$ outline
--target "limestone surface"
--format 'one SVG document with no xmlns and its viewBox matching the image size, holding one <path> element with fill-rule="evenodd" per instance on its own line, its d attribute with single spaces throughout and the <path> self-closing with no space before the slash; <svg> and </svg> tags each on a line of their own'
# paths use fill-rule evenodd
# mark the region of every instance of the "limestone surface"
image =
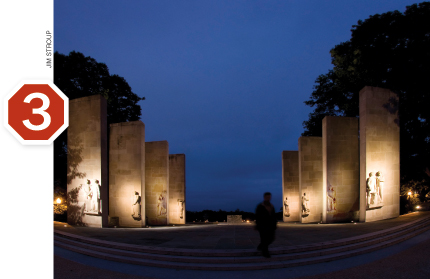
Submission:
<svg viewBox="0 0 430 279">
<path fill-rule="evenodd" d="M 301 207 L 301 200 L 299 190 L 299 151 L 282 151 L 282 169 L 283 193 L 282 197 L 283 197 L 282 203 L 283 207 L 283 222 L 291 222 L 300 221 Z"/>
<path fill-rule="evenodd" d="M 322 155 L 322 137 L 307 137 L 301 136 L 298 141 L 299 151 L 299 191 L 301 199 L 300 217 L 302 223 L 307 223 L 322 222 L 323 191 L 323 184 Z"/>
<path fill-rule="evenodd" d="M 169 147 L 167 141 L 145 142 L 145 207 L 147 222 L 148 225 L 165 225 L 169 224 L 168 206 L 169 196 Z"/>
<path fill-rule="evenodd" d="M 168 206 L 169 222 L 171 224 L 186 224 L 186 208 L 185 193 L 186 189 L 185 180 L 185 154 L 170 154 L 169 157 L 169 202 Z"/>
<path fill-rule="evenodd" d="M 360 221 L 373 221 L 397 217 L 399 216 L 400 200 L 400 133 L 398 113 L 396 107 L 398 103 L 398 98 L 396 94 L 387 89 L 366 86 L 359 92 L 360 138 Z"/>
<path fill-rule="evenodd" d="M 143 122 L 139 121 L 128 122 L 112 124 L 110 126 L 109 163 L 109 218 L 118 218 L 119 226 L 124 227 L 145 227 L 145 126 Z"/>
<path fill-rule="evenodd" d="M 323 120 L 322 124 L 323 128 L 323 189 L 324 193 L 323 198 L 323 222 L 330 223 L 339 222 L 358 221 L 359 211 L 359 159 L 358 118 L 354 117 L 342 117 L 326 116 Z"/>
<path fill-rule="evenodd" d="M 67 180 L 68 208 L 67 212 L 68 218 L 68 223 L 74 225 L 102 227 L 108 226 L 108 192 L 107 185 L 108 181 L 107 158 L 107 105 L 106 100 L 100 95 L 95 95 L 72 100 L 69 103 L 69 118 L 68 137 Z"/>
</svg>

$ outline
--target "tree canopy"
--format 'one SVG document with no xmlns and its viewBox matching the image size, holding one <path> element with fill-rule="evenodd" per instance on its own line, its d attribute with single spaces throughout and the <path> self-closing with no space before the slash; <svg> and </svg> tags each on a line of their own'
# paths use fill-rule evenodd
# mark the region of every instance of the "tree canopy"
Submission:
<svg viewBox="0 0 430 279">
<path fill-rule="evenodd" d="M 98 94 L 103 95 L 107 100 L 108 123 L 115 123 L 139 120 L 141 115 L 141 108 L 138 104 L 138 102 L 145 99 L 132 92 L 131 88 L 124 78 L 117 75 L 111 75 L 106 64 L 97 62 L 94 58 L 89 57 L 85 57 L 82 53 L 73 51 L 66 55 L 54 52 L 54 82 L 70 100 L 87 96 Z"/>
<path fill-rule="evenodd" d="M 400 102 L 398 107 L 400 131 L 401 180 L 403 184 L 413 180 L 428 185 L 429 177 L 426 172 L 430 167 L 430 131 L 429 127 L 430 113 L 430 85 L 428 78 L 430 71 L 430 1 L 405 7 L 407 8 L 403 13 L 396 11 L 373 15 L 364 21 L 360 20 L 351 28 L 351 39 L 336 46 L 330 51 L 333 68 L 316 79 L 314 90 L 309 100 L 304 103 L 314 108 L 307 121 L 303 123 L 305 130 L 303 136 L 322 136 L 322 120 L 326 115 L 358 117 L 359 113 L 358 102 L 359 91 L 365 86 L 371 86 L 387 88 L 398 94 Z"/>
<path fill-rule="evenodd" d="M 98 62 L 92 57 L 87 57 L 79 52 L 71 51 L 68 56 L 57 52 L 54 53 L 54 84 L 71 100 L 92 95 L 101 94 L 107 99 L 107 124 L 139 120 L 141 115 L 141 108 L 138 102 L 145 99 L 134 93 L 129 85 L 124 78 L 117 75 L 111 75 L 106 64 Z M 66 187 L 67 160 L 67 129 L 54 141 L 54 182 L 57 186 Z"/>
</svg>

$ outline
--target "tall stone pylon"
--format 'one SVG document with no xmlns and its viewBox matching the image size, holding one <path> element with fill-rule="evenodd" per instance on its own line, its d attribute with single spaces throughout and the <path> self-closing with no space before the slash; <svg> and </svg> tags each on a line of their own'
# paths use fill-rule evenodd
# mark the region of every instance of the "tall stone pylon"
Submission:
<svg viewBox="0 0 430 279">
<path fill-rule="evenodd" d="M 374 221 L 397 217 L 399 216 L 400 202 L 400 133 L 398 113 L 398 99 L 397 95 L 388 89 L 366 86 L 359 92 L 360 138 L 360 222 Z"/>
<path fill-rule="evenodd" d="M 282 186 L 283 197 L 282 201 L 283 211 L 283 222 L 295 222 L 300 221 L 301 207 L 301 199 L 299 191 L 299 151 L 282 151 Z"/>
<path fill-rule="evenodd" d="M 68 165 L 67 178 L 68 209 L 67 214 L 69 224 L 76 225 L 99 227 L 108 227 L 108 211 L 109 207 L 108 186 L 108 172 L 107 165 L 108 161 L 107 146 L 107 104 L 106 99 L 100 95 L 92 95 L 92 96 L 71 100 L 69 104 L 68 150 L 67 165 Z"/>
<path fill-rule="evenodd" d="M 185 159 L 185 154 L 169 154 L 169 202 L 168 206 L 169 222 L 171 224 L 186 224 L 186 192 Z"/>
<path fill-rule="evenodd" d="M 109 164 L 109 215 L 112 225 L 118 225 L 122 227 L 145 227 L 145 141 L 145 124 L 141 121 L 131 121 L 129 122 L 110 124 Z"/>
<path fill-rule="evenodd" d="M 323 219 L 323 223 L 329 223 L 358 221 L 359 217 L 359 152 L 358 125 L 358 118 L 354 117 L 341 117 L 327 116 L 322 120 L 323 148 Z"/>
<path fill-rule="evenodd" d="M 322 137 L 309 137 L 301 136 L 298 141 L 299 151 L 299 177 L 300 209 L 300 219 L 301 223 L 314 223 L 322 221 L 323 199 L 323 183 L 322 154 Z"/>
<path fill-rule="evenodd" d="M 154 141 L 145 143 L 145 207 L 147 222 L 148 225 L 169 225 L 169 220 L 168 208 L 169 200 L 169 147 L 167 141 Z"/>
</svg>

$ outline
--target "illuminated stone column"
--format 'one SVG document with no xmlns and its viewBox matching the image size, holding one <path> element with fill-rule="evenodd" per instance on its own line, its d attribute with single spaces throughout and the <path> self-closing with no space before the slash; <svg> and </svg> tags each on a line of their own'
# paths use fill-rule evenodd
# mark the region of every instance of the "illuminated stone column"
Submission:
<svg viewBox="0 0 430 279">
<path fill-rule="evenodd" d="M 168 206 L 169 196 L 169 158 L 168 141 L 156 141 L 154 142 L 145 142 L 145 149 L 145 206 L 147 221 L 147 225 L 165 225 L 169 224 Z"/>
<path fill-rule="evenodd" d="M 300 204 L 301 205 L 300 212 L 300 219 L 302 223 L 320 222 L 322 219 L 323 195 L 322 187 L 323 183 L 322 164 L 322 137 L 300 137 L 298 142 L 299 144 L 299 182 Z"/>
<path fill-rule="evenodd" d="M 324 194 L 323 203 L 323 223 L 329 223 L 353 221 L 358 221 L 359 207 L 359 153 L 358 130 L 358 118 L 354 117 L 341 117 L 327 116 L 322 120 L 323 134 L 323 189 Z"/>
<path fill-rule="evenodd" d="M 366 86 L 359 92 L 360 138 L 360 221 L 373 221 L 397 217 L 399 216 L 400 200 L 400 133 L 397 110 L 393 108 L 397 106 L 398 98 L 396 94 L 387 89 Z"/>
<path fill-rule="evenodd" d="M 102 227 L 108 227 L 108 193 L 107 182 L 108 178 L 107 161 L 107 104 L 105 99 L 100 94 L 72 100 L 69 103 L 68 151 L 68 165 L 67 178 L 68 208 L 67 212 L 69 224 L 76 225 Z"/>
<path fill-rule="evenodd" d="M 186 190 L 185 177 L 185 154 L 175 154 L 173 155 L 169 155 L 169 202 L 168 206 L 169 222 L 171 224 L 186 224 L 186 207 L 185 194 Z"/>
<path fill-rule="evenodd" d="M 118 123 L 110 125 L 109 164 L 109 217 L 114 217 L 120 227 L 145 227 L 145 126 L 143 122 L 139 121 Z"/>
<path fill-rule="evenodd" d="M 282 197 L 283 197 L 282 203 L 283 209 L 283 221 L 285 222 L 300 221 L 301 207 L 301 200 L 299 190 L 299 151 L 282 151 L 282 178 L 283 188 L 282 186 L 283 193 Z"/>
</svg>

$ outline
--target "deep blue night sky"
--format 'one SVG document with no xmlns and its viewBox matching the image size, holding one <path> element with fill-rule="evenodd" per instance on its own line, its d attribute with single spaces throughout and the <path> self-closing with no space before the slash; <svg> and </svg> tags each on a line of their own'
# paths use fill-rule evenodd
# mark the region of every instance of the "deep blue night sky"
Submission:
<svg viewBox="0 0 430 279">
<path fill-rule="evenodd" d="M 107 64 L 111 73 L 124 77 L 136 94 L 147 97 L 140 104 L 142 108 L 142 120 L 146 126 L 146 141 L 168 140 L 171 154 L 186 153 L 187 210 L 220 209 L 253 211 L 265 191 L 272 191 L 275 208 L 281 208 L 281 150 L 297 150 L 298 138 L 303 131 L 302 123 L 311 111 L 303 102 L 309 99 L 316 78 L 331 69 L 329 49 L 350 38 L 350 29 L 360 19 L 364 20 L 373 14 L 396 10 L 403 12 L 406 6 L 418 2 L 410 1 L 220 1 L 56 1 L 54 3 L 54 49 L 65 55 L 74 50 Z"/>
</svg>

